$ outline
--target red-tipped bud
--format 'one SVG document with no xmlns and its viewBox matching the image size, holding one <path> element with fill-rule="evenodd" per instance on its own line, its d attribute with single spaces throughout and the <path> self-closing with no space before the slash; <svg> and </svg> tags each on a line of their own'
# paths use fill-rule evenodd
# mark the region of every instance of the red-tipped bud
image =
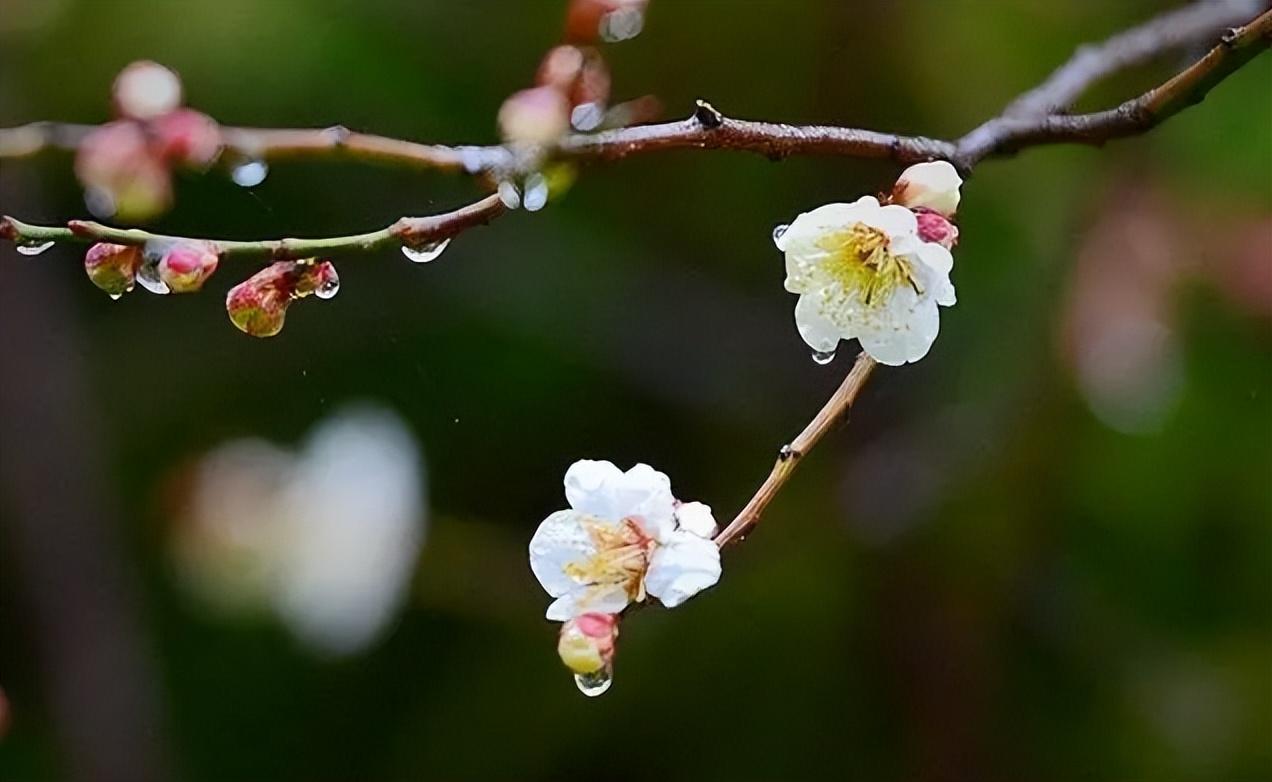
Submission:
<svg viewBox="0 0 1272 782">
<path fill-rule="evenodd" d="M 274 263 L 233 288 L 228 292 L 226 304 L 230 320 L 242 331 L 254 337 L 269 337 L 282 331 L 288 307 L 294 301 L 312 294 L 325 299 L 335 295 L 339 286 L 338 276 L 334 267 L 329 261 L 287 261 Z"/>
<path fill-rule="evenodd" d="M 558 654 L 564 664 L 577 674 L 586 675 L 609 669 L 612 665 L 618 633 L 618 616 L 594 612 L 583 614 L 564 623 L 561 629 L 558 644 Z"/>
<path fill-rule="evenodd" d="M 175 243 L 164 249 L 156 267 L 160 278 L 173 293 L 188 293 L 198 291 L 217 268 L 219 261 L 219 255 L 214 247 L 204 242 L 181 241 Z"/>
<path fill-rule="evenodd" d="M 498 121 L 502 135 L 508 141 L 543 144 L 553 143 L 570 129 L 570 106 L 565 93 L 555 87 L 545 86 L 523 90 L 512 95 L 505 101 L 499 112 Z"/>
<path fill-rule="evenodd" d="M 939 244 L 948 249 L 952 249 L 957 243 L 959 234 L 958 228 L 941 214 L 925 209 L 915 209 L 918 226 L 917 232 L 920 239 L 926 242 Z"/>
<path fill-rule="evenodd" d="M 76 174 L 85 188 L 85 199 L 91 211 L 99 217 L 113 217 L 125 222 L 143 222 L 159 215 L 168 209 L 172 201 L 171 178 L 167 167 L 151 150 L 145 133 L 139 124 L 129 121 L 118 121 L 98 127 L 86 137 L 79 148 L 75 165 Z"/>
<path fill-rule="evenodd" d="M 142 248 L 106 243 L 93 244 L 86 254 L 84 263 L 86 272 L 93 284 L 113 297 L 117 298 L 134 288 L 137 271 L 142 261 Z"/>
<path fill-rule="evenodd" d="M 222 147 L 222 140 L 219 126 L 210 116 L 191 109 L 179 109 L 155 119 L 151 126 L 153 137 L 153 148 L 162 159 L 176 164 L 204 170 L 215 161 Z"/>
<path fill-rule="evenodd" d="M 572 0 L 567 12 L 566 34 L 567 40 L 583 43 L 595 42 L 599 39 L 607 41 L 619 41 L 634 37 L 643 29 L 643 19 L 647 0 Z"/>
<path fill-rule="evenodd" d="M 182 86 L 179 78 L 174 72 L 159 64 L 151 61 L 137 61 L 124 68 L 117 77 L 112 88 L 113 103 L 118 114 L 122 117 L 140 120 L 151 120 L 172 111 L 182 104 Z"/>
</svg>

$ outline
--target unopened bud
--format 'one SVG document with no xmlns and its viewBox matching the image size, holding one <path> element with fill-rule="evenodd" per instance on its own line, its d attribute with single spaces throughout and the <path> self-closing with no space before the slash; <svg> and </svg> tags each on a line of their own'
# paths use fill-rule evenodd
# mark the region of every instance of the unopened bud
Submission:
<svg viewBox="0 0 1272 782">
<path fill-rule="evenodd" d="M 114 105 L 119 116 L 140 120 L 150 120 L 172 111 L 182 104 L 182 86 L 179 78 L 174 72 L 159 64 L 151 61 L 137 61 L 124 68 L 116 78 L 112 91 Z"/>
<path fill-rule="evenodd" d="M 205 169 L 215 161 L 222 147 L 222 140 L 219 126 L 210 116 L 191 109 L 179 109 L 159 117 L 151 125 L 155 150 L 162 159 L 173 163 L 198 169 Z"/>
<path fill-rule="evenodd" d="M 963 181 L 954 166 L 945 161 L 933 161 L 910 166 L 901 175 L 894 186 L 891 197 L 891 202 L 913 208 L 920 207 L 930 209 L 948 218 L 954 216 L 960 201 L 960 188 Z"/>
<path fill-rule="evenodd" d="M 553 86 L 564 92 L 570 90 L 581 72 L 584 62 L 584 54 L 579 48 L 571 45 L 560 45 L 550 50 L 541 63 L 535 80 L 539 86 Z"/>
<path fill-rule="evenodd" d="M 188 293 L 198 291 L 217 268 L 219 261 L 219 256 L 215 248 L 207 243 L 183 241 L 175 243 L 165 249 L 158 262 L 157 270 L 160 278 L 173 293 Z"/>
<path fill-rule="evenodd" d="M 918 226 L 917 231 L 919 238 L 926 242 L 939 244 L 948 249 L 952 249 L 957 243 L 959 235 L 958 228 L 941 214 L 921 208 L 915 210 Z"/>
<path fill-rule="evenodd" d="M 322 298 L 330 298 L 338 289 L 339 282 L 334 265 L 327 261 L 278 261 L 229 290 L 226 306 L 231 321 L 242 331 L 254 337 L 268 337 L 276 335 L 282 330 L 288 308 L 293 301 L 312 295 Z"/>
<path fill-rule="evenodd" d="M 590 674 L 607 668 L 612 665 L 618 631 L 618 616 L 594 612 L 583 614 L 564 623 L 561 629 L 558 644 L 558 655 L 566 667 L 578 674 Z"/>
<path fill-rule="evenodd" d="M 86 272 L 93 284 L 116 299 L 134 288 L 138 268 L 142 260 L 141 248 L 107 243 L 96 243 L 86 253 L 84 263 Z"/>
<path fill-rule="evenodd" d="M 166 165 L 151 150 L 145 133 L 139 124 L 131 121 L 117 121 L 102 126 L 92 131 L 80 145 L 75 162 L 75 171 L 86 192 L 85 201 L 97 217 L 113 217 L 124 222 L 142 222 L 154 218 L 168 209 L 172 200 L 171 177 Z"/>
<path fill-rule="evenodd" d="M 520 91 L 508 97 L 499 111 L 498 122 L 503 137 L 509 141 L 537 144 L 548 144 L 556 141 L 570 129 L 570 105 L 564 92 L 553 86 L 543 86 Z"/>
</svg>

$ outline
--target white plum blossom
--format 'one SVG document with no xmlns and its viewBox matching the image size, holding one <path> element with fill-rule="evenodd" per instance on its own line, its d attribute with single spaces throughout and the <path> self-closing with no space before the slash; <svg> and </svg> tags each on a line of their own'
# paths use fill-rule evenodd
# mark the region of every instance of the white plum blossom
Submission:
<svg viewBox="0 0 1272 782">
<path fill-rule="evenodd" d="M 939 331 L 938 306 L 952 306 L 957 299 L 949 276 L 954 262 L 950 250 L 958 232 L 936 208 L 953 208 L 958 202 L 957 185 L 949 192 L 950 179 L 912 171 L 932 163 L 909 168 L 902 178 L 909 204 L 881 204 L 875 197 L 865 196 L 852 203 L 831 203 L 802 214 L 775 238 L 778 248 L 786 254 L 786 290 L 799 295 L 794 317 L 801 337 L 817 354 L 833 353 L 840 340 L 858 339 L 864 351 L 881 363 L 896 366 L 925 357 Z M 941 220 L 949 229 L 940 234 L 920 225 L 920 218 Z"/>
<path fill-rule="evenodd" d="M 547 619 L 564 622 L 587 613 L 614 614 L 650 595 L 673 608 L 718 581 L 721 571 L 718 547 L 710 539 L 717 529 L 709 507 L 698 502 L 680 503 L 673 496 L 667 475 L 641 463 L 624 472 L 608 461 L 580 460 L 568 469 L 564 482 L 569 509 L 553 513 L 542 522 L 529 544 L 530 567 L 545 590 L 555 599 L 546 612 Z"/>
</svg>

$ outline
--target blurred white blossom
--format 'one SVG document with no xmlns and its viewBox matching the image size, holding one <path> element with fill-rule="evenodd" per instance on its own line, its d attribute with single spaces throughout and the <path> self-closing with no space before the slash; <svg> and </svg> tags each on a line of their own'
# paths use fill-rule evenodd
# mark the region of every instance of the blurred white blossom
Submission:
<svg viewBox="0 0 1272 782">
<path fill-rule="evenodd" d="M 207 454 L 198 465 L 187 512 L 174 543 L 179 572 L 203 598 L 223 608 L 272 611 L 307 646 L 325 654 L 352 654 L 372 643 L 401 607 L 422 544 L 426 518 L 421 457 L 413 437 L 397 416 L 378 408 L 358 407 L 343 410 L 317 427 L 295 455 L 263 441 L 253 439 L 230 442 Z"/>
</svg>

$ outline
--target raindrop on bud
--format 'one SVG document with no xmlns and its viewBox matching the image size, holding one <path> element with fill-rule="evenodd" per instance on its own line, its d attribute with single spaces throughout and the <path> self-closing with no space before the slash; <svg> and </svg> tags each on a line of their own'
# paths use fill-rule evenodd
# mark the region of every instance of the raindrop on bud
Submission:
<svg viewBox="0 0 1272 782">
<path fill-rule="evenodd" d="M 148 248 L 145 254 L 144 259 L 137 270 L 136 281 L 146 290 L 153 294 L 160 295 L 166 295 L 170 293 L 169 287 L 163 280 L 158 269 L 159 257 L 152 254 Z"/>
<path fill-rule="evenodd" d="M 438 241 L 429 242 L 415 247 L 403 245 L 402 252 L 407 258 L 416 263 L 427 263 L 437 259 L 449 245 L 452 239 L 448 238 Z"/>
<path fill-rule="evenodd" d="M 54 246 L 54 241 L 49 241 L 45 242 L 26 242 L 16 245 L 16 249 L 19 254 L 30 257 L 37 256 L 45 252 Z"/>
<path fill-rule="evenodd" d="M 260 185 L 266 178 L 269 172 L 268 166 L 264 161 L 253 159 L 241 163 L 233 167 L 231 174 L 232 181 L 241 187 L 250 188 Z"/>
<path fill-rule="evenodd" d="M 541 210 L 547 203 L 550 193 L 550 189 L 546 179 L 541 173 L 532 173 L 524 180 L 524 194 L 522 202 L 525 209 L 532 212 Z"/>
<path fill-rule="evenodd" d="M 611 668 L 607 666 L 599 670 L 588 673 L 574 673 L 574 680 L 580 692 L 589 697 L 597 697 L 609 690 L 613 682 L 613 677 Z"/>
<path fill-rule="evenodd" d="M 834 360 L 836 353 L 833 349 L 830 351 L 814 351 L 812 354 L 812 358 L 815 363 L 819 365 L 826 365 L 830 363 Z"/>
<path fill-rule="evenodd" d="M 639 35 L 643 28 L 644 20 L 643 8 L 638 5 L 634 5 L 607 13 L 602 19 L 600 24 L 599 33 L 602 39 L 608 42 L 616 42 L 630 39 Z"/>
<path fill-rule="evenodd" d="M 521 193 L 516 184 L 510 181 L 505 180 L 498 185 L 498 194 L 503 204 L 507 209 L 512 210 L 520 208 L 522 201 Z"/>
<path fill-rule="evenodd" d="M 605 116 L 604 108 L 599 103 L 593 102 L 586 102 L 573 107 L 571 114 L 571 124 L 576 130 L 585 132 L 594 130 L 600 126 Z"/>
<path fill-rule="evenodd" d="M 321 281 L 314 290 L 316 297 L 323 300 L 329 300 L 335 297 L 339 291 L 340 287 L 339 279 L 334 273 Z"/>
</svg>

